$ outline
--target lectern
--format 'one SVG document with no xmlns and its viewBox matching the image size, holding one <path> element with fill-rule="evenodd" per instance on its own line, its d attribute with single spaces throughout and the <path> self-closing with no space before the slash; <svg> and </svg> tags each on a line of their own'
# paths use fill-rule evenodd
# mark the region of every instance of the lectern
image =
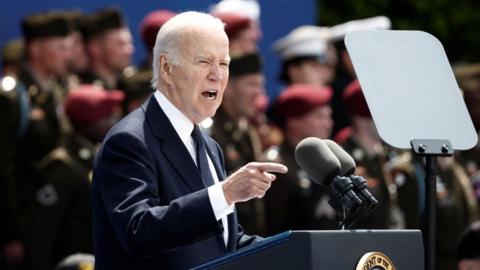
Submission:
<svg viewBox="0 0 480 270">
<path fill-rule="evenodd" d="M 289 231 L 269 238 L 254 245 L 238 250 L 220 258 L 194 268 L 198 270 L 211 269 L 226 269 L 230 270 L 243 269 L 251 270 L 256 269 L 273 269 L 330 270 L 339 269 L 343 270 L 366 269 L 398 269 L 421 270 L 424 266 L 424 252 L 421 232 L 417 230 L 339 230 L 337 231 Z"/>
</svg>

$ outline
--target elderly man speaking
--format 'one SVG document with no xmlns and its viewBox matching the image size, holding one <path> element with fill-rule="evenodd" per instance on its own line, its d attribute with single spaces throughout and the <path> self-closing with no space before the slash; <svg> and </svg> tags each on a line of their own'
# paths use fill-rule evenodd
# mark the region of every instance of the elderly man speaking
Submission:
<svg viewBox="0 0 480 270">
<path fill-rule="evenodd" d="M 214 115 L 221 102 L 229 73 L 229 43 L 221 21 L 209 15 L 196 12 L 185 12 L 174 17 L 164 24 L 158 34 L 154 50 L 153 68 L 154 72 L 152 83 L 157 90 L 141 107 L 127 116 L 109 131 L 96 158 L 93 182 L 95 269 L 185 269 L 200 264 L 223 255 L 238 248 L 259 241 L 258 237 L 245 235 L 237 222 L 234 204 L 258 197 L 263 197 L 275 179 L 274 173 L 286 173 L 287 169 L 284 165 L 272 163 L 249 163 L 226 178 L 222 152 L 217 143 L 200 130 L 198 124 L 203 120 Z"/>
</svg>

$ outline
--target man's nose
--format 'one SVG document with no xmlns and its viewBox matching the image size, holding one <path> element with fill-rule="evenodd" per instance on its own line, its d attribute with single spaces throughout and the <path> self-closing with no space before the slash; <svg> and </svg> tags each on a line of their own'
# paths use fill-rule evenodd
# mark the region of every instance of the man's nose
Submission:
<svg viewBox="0 0 480 270">
<path fill-rule="evenodd" d="M 224 71 L 222 69 L 219 64 L 212 64 L 210 68 L 210 71 L 208 75 L 208 79 L 213 81 L 217 81 L 222 80 L 224 75 Z"/>
</svg>

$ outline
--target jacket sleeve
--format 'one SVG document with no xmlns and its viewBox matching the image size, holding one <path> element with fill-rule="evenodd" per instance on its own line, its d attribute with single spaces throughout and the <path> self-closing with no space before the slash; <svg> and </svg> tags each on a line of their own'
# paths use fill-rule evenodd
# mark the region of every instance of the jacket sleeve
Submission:
<svg viewBox="0 0 480 270">
<path fill-rule="evenodd" d="M 158 181 L 180 181 L 176 177 L 172 179 L 161 179 L 159 170 L 166 168 L 155 168 L 154 160 L 144 142 L 135 135 L 127 133 L 118 133 L 107 139 L 97 158 L 94 172 L 93 195 L 94 202 L 98 197 L 109 222 L 113 228 L 117 239 L 125 250 L 135 256 L 142 257 L 160 253 L 178 247 L 198 241 L 199 237 L 217 234 L 221 234 L 218 227 L 208 196 L 207 188 L 178 198 L 172 201 L 167 205 L 160 205 Z"/>
<path fill-rule="evenodd" d="M 237 238 L 236 249 L 237 249 L 250 245 L 254 244 L 262 240 L 263 240 L 263 238 L 259 236 L 254 235 L 252 236 L 245 234 L 242 226 L 237 222 L 237 229 L 236 227 Z M 226 173 L 224 157 L 222 149 L 216 141 L 212 139 L 216 147 L 217 151 L 221 164 L 223 172 L 223 176 L 226 178 L 227 173 Z M 236 215 L 236 211 L 232 214 Z M 225 179 L 221 179 L 222 182 Z"/>
</svg>

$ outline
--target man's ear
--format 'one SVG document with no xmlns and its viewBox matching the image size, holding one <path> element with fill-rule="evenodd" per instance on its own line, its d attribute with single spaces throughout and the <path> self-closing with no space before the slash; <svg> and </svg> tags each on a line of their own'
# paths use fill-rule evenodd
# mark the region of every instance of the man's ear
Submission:
<svg viewBox="0 0 480 270">
<path fill-rule="evenodd" d="M 163 81 L 168 84 L 171 84 L 171 73 L 172 67 L 171 63 L 168 62 L 166 55 L 161 54 L 159 58 L 159 74 L 162 78 Z"/>
</svg>

